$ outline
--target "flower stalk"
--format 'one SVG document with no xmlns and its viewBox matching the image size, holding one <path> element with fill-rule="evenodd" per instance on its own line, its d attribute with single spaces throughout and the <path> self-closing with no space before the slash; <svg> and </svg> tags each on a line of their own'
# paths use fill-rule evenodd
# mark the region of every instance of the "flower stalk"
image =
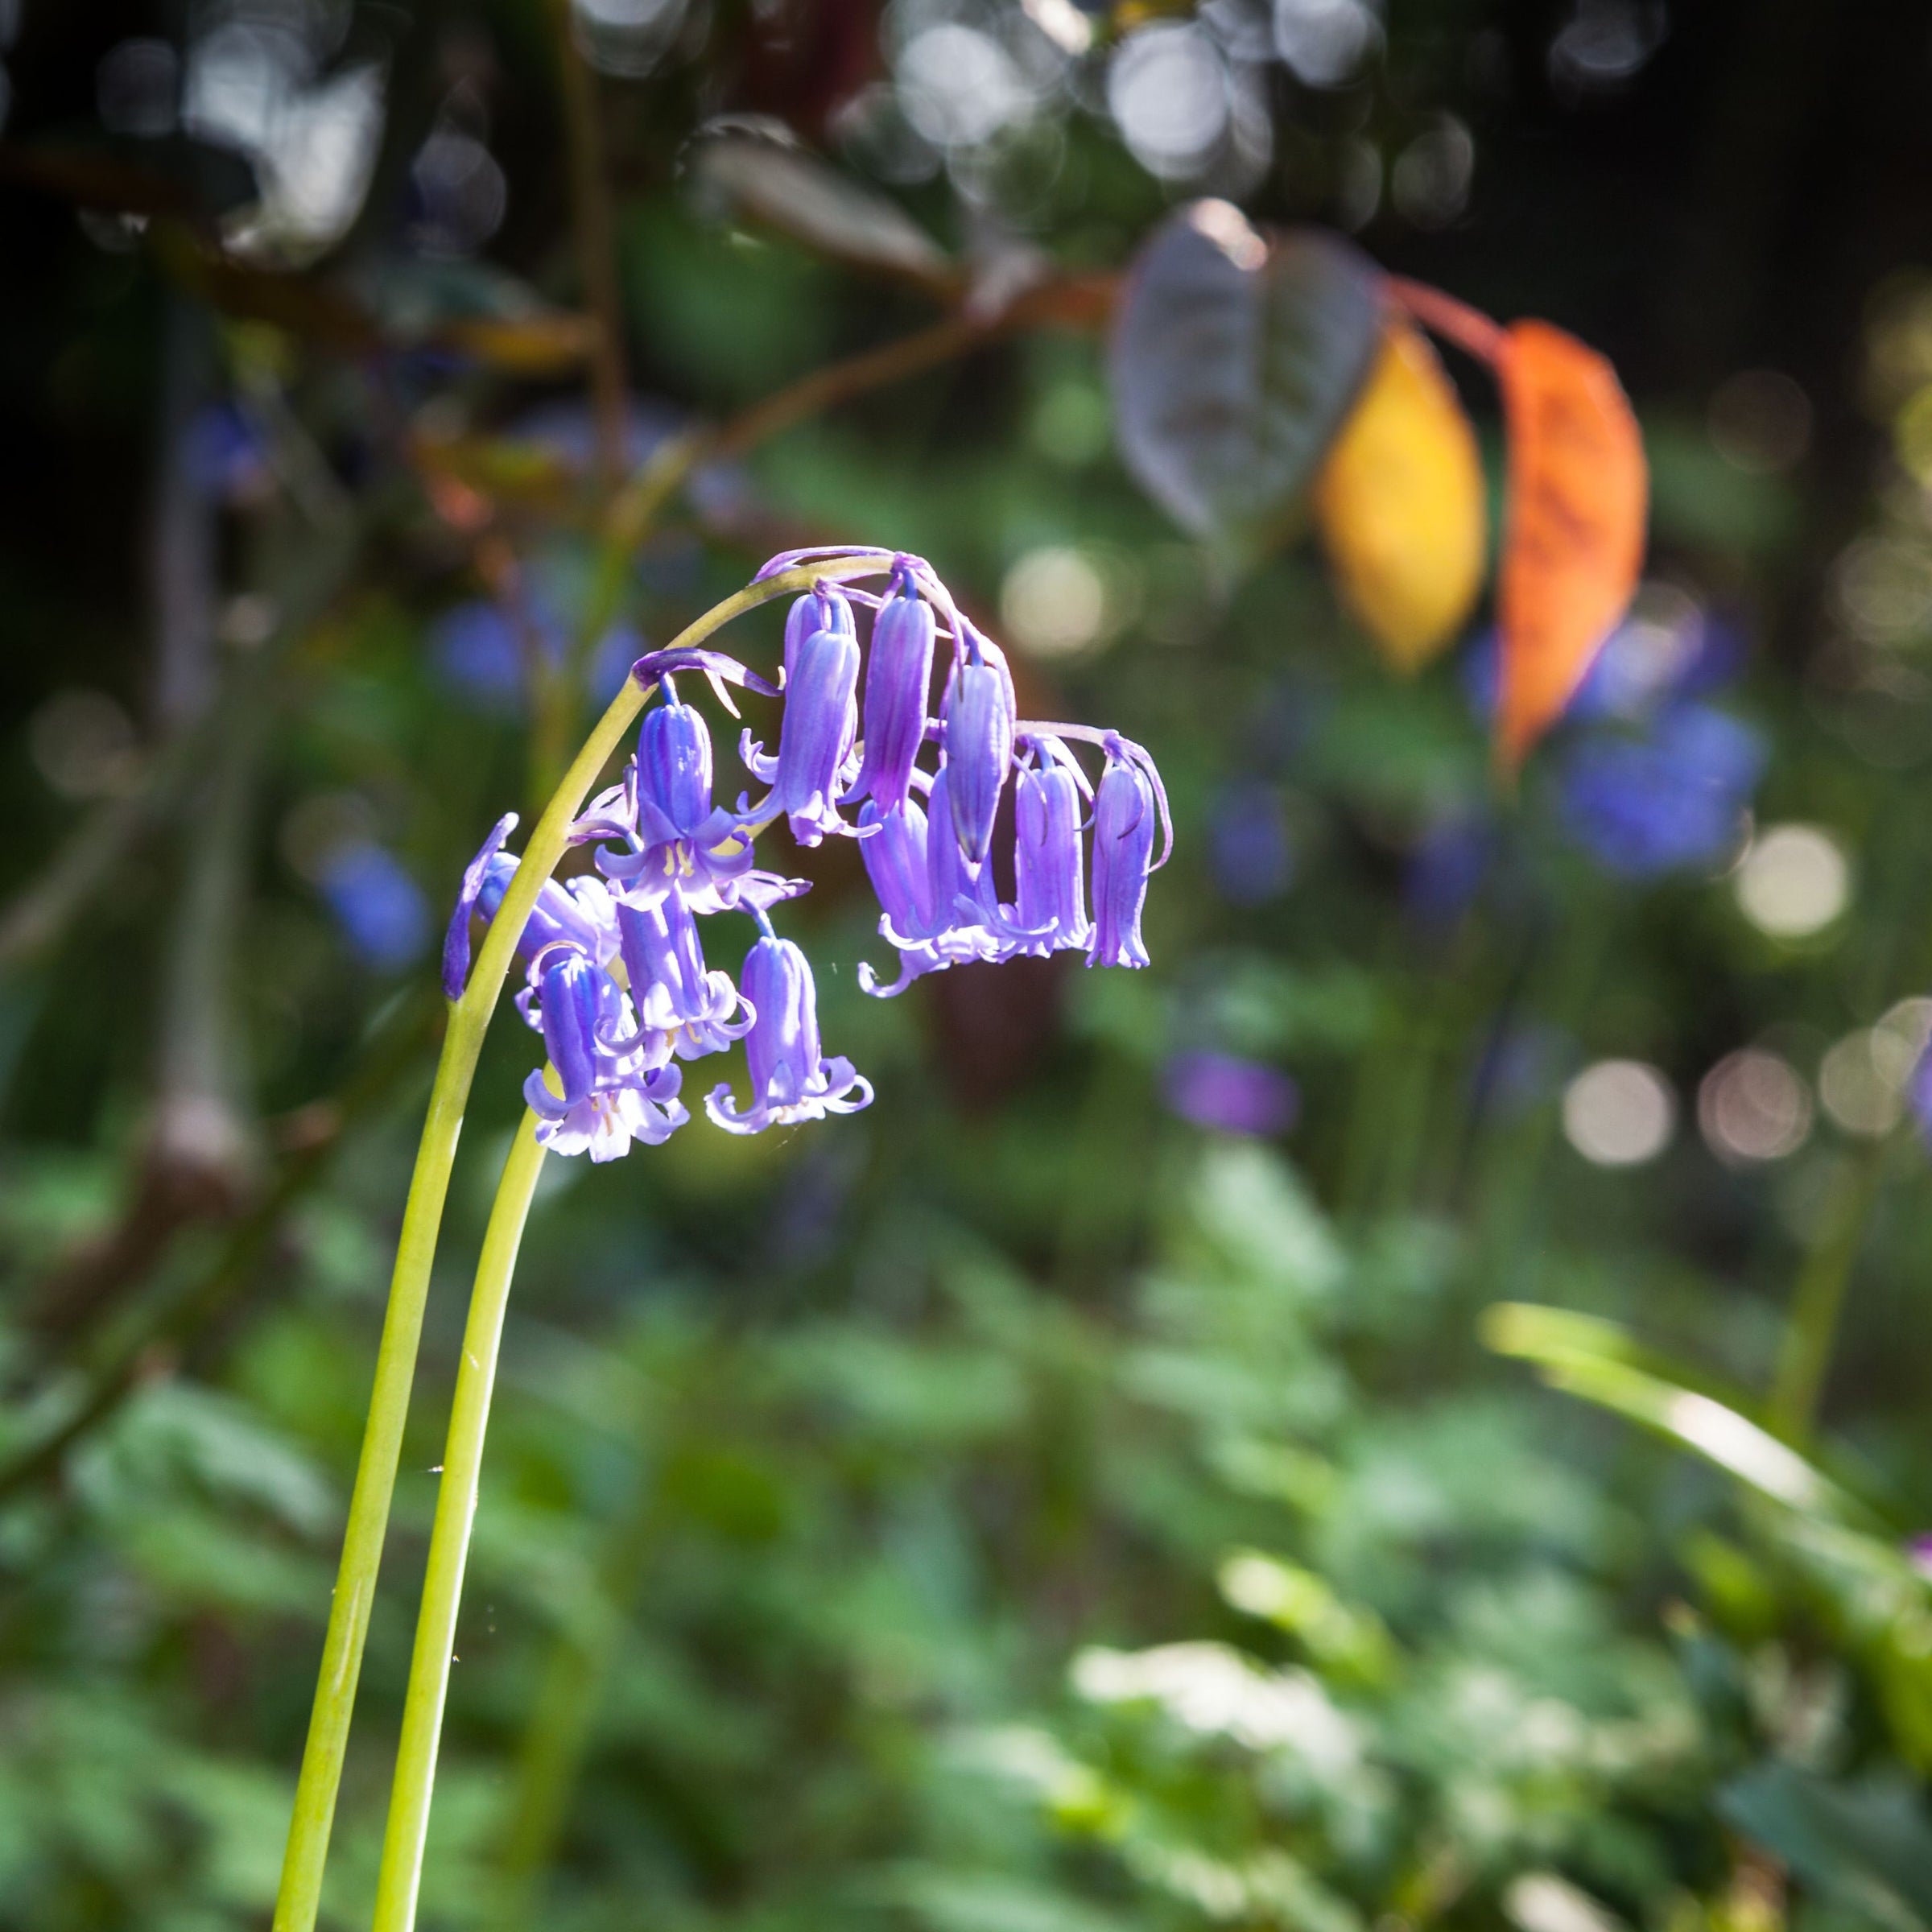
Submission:
<svg viewBox="0 0 1932 1932">
<path fill-rule="evenodd" d="M 536 1137 L 537 1114 L 527 1109 L 506 1160 L 482 1245 L 465 1327 L 406 1697 L 402 1724 L 378 1883 L 374 1932 L 404 1932 L 414 1924 L 444 1708 L 447 1695 L 462 1584 L 477 1497 L 482 1454 L 509 1293 L 525 1224 L 547 1153 Z"/>
</svg>

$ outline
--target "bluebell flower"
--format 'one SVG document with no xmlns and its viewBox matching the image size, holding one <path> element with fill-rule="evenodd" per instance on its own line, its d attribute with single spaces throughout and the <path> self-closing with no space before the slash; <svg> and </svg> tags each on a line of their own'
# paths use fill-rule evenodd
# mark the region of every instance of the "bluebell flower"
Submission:
<svg viewBox="0 0 1932 1932">
<path fill-rule="evenodd" d="M 1088 955 L 1088 964 L 1146 967 L 1150 960 L 1140 933 L 1140 919 L 1151 869 L 1156 803 L 1153 786 L 1139 762 L 1126 755 L 1121 741 L 1110 733 L 1107 744 L 1108 763 L 1096 793 L 1093 832 L 1094 935 Z"/>
<path fill-rule="evenodd" d="M 1559 802 L 1563 827 L 1606 870 L 1628 878 L 1648 878 L 1714 864 L 1731 848 L 1763 766 L 1765 752 L 1759 734 L 1724 713 L 1698 704 L 1672 707 L 1641 737 L 1604 733 L 1588 737 L 1570 749 L 1559 772 Z"/>
<path fill-rule="evenodd" d="M 1001 796 L 1014 757 L 1016 704 L 1010 675 L 998 649 L 962 621 L 969 654 L 956 666 L 943 704 L 946 762 L 950 775 L 951 822 L 968 869 L 976 873 L 987 855 Z"/>
<path fill-rule="evenodd" d="M 741 1110 L 728 1084 L 720 1084 L 707 1099 L 707 1112 L 715 1124 L 731 1133 L 745 1134 L 864 1108 L 873 1098 L 873 1088 L 844 1057 L 826 1059 L 822 1053 L 815 1008 L 815 989 L 810 965 L 797 945 L 766 932 L 756 941 L 745 960 L 741 982 L 745 997 L 755 1015 L 745 1042 L 752 1088 L 751 1105 Z"/>
<path fill-rule="evenodd" d="M 1065 948 L 1085 948 L 1092 939 L 1092 925 L 1087 911 L 1082 840 L 1084 804 L 1077 770 L 1063 746 L 1051 740 L 1054 751 L 1040 766 L 1023 766 L 1016 779 L 1015 819 L 1016 918 L 1018 924 L 1033 935 L 1021 949 L 1043 953 Z"/>
<path fill-rule="evenodd" d="M 682 893 L 674 890 L 641 906 L 620 901 L 616 912 L 621 952 L 641 1029 L 665 1036 L 679 1058 L 690 1059 L 721 1050 L 745 1033 L 752 1019 L 737 1018 L 745 1004 L 728 972 L 707 969 L 695 918 Z"/>
<path fill-rule="evenodd" d="M 393 855 L 374 843 L 359 843 L 341 848 L 326 861 L 319 882 L 320 890 L 353 951 L 368 964 L 382 972 L 398 971 L 419 958 L 430 942 L 431 920 L 429 902 L 415 881 Z"/>
<path fill-rule="evenodd" d="M 742 808 L 741 816 L 756 822 L 784 815 L 796 842 L 815 846 L 824 836 L 848 833 L 852 828 L 837 814 L 836 801 L 857 774 L 853 755 L 858 720 L 857 691 L 861 654 L 855 636 L 836 620 L 827 627 L 811 630 L 798 643 L 785 676 L 785 705 L 777 758 L 769 758 L 745 732 L 741 750 L 748 768 L 774 789 L 755 812 Z M 843 621 L 851 621 L 848 606 Z"/>
<path fill-rule="evenodd" d="M 850 799 L 870 798 L 888 813 L 909 796 L 914 762 L 923 744 L 927 723 L 927 709 L 935 651 L 935 621 L 931 606 L 920 597 L 910 571 L 904 571 L 873 620 L 865 685 L 862 766 Z"/>
<path fill-rule="evenodd" d="M 538 1141 L 562 1155 L 588 1152 L 594 1162 L 605 1162 L 626 1154 L 633 1141 L 658 1145 L 689 1117 L 679 1099 L 682 1074 L 668 1061 L 669 1046 L 662 1037 L 627 1028 L 629 1002 L 614 981 L 580 947 L 564 941 L 541 950 L 530 965 L 528 988 L 518 1000 L 526 1019 L 543 1034 L 550 1068 L 533 1070 L 524 1084 L 524 1099 L 539 1118 Z M 631 1037 L 616 1050 L 608 1042 L 628 1030 Z"/>
<path fill-rule="evenodd" d="M 453 1001 L 461 997 L 467 984 L 471 960 L 470 926 L 493 866 L 506 839 L 518 823 L 518 814 L 510 811 L 497 820 L 464 871 L 445 935 L 442 963 L 442 982 L 446 997 Z"/>
<path fill-rule="evenodd" d="M 783 687 L 790 689 L 799 650 L 808 637 L 819 630 L 835 630 L 857 638 L 856 621 L 849 599 L 835 584 L 821 583 L 795 601 L 788 611 L 784 630 L 782 659 Z"/>
<path fill-rule="evenodd" d="M 1162 1071 L 1162 1088 L 1170 1110 L 1196 1125 L 1225 1133 L 1254 1137 L 1270 1137 L 1292 1125 L 1299 1111 L 1299 1095 L 1294 1082 L 1277 1069 L 1253 1060 L 1219 1051 L 1200 1051 L 1179 1053 L 1170 1058 Z"/>
<path fill-rule="evenodd" d="M 609 889 L 598 879 L 582 875 L 568 881 L 546 881 L 517 943 L 517 951 L 528 961 L 547 947 L 567 943 L 576 946 L 602 965 L 618 951 L 614 905 Z M 487 921 L 493 919 L 518 869 L 518 860 L 499 851 L 485 863 L 476 906 Z"/>
<path fill-rule="evenodd" d="M 1001 961 L 1024 953 L 1052 950 L 1051 921 L 1029 922 L 997 898 L 991 866 L 969 874 L 957 841 L 951 834 L 950 766 L 943 766 L 931 782 L 929 811 L 909 796 L 894 812 L 882 815 L 870 800 L 861 814 L 861 828 L 877 830 L 861 845 L 869 876 L 883 909 L 878 931 L 901 952 L 900 978 L 883 986 L 866 962 L 858 968 L 861 989 L 877 997 L 894 997 L 920 976 L 956 964 Z"/>
<path fill-rule="evenodd" d="M 643 904 L 673 890 L 686 894 L 696 910 L 707 912 L 735 906 L 753 870 L 753 840 L 731 811 L 712 804 L 712 759 L 709 731 L 700 714 L 678 700 L 666 679 L 667 703 L 646 712 L 640 730 L 639 747 L 622 785 L 601 796 L 572 829 L 576 841 L 612 840 L 597 854 L 598 869 L 632 902 Z M 765 903 L 789 893 L 774 893 Z M 754 902 L 761 889 L 752 886 Z"/>
</svg>

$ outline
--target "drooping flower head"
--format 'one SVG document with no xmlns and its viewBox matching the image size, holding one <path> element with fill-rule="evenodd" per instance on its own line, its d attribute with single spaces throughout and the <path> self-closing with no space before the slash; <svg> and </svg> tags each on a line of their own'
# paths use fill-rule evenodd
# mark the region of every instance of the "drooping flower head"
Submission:
<svg viewBox="0 0 1932 1932">
<path fill-rule="evenodd" d="M 700 713 L 679 701 L 667 676 L 667 702 L 646 712 L 640 732 L 638 750 L 622 785 L 600 796 L 572 832 L 576 840 L 610 840 L 597 855 L 599 869 L 633 903 L 647 903 L 675 889 L 704 911 L 731 909 L 747 898 L 768 904 L 783 895 L 753 875 L 754 843 L 731 811 L 712 804 L 712 756 L 709 729 Z"/>
<path fill-rule="evenodd" d="M 873 1097 L 870 1084 L 857 1073 L 848 1059 L 823 1056 L 816 1013 L 815 987 L 809 963 L 796 944 L 766 931 L 754 943 L 743 968 L 744 995 L 756 1015 L 745 1041 L 752 1089 L 751 1105 L 741 1110 L 728 1084 L 720 1084 L 707 1099 L 707 1111 L 714 1123 L 732 1133 L 747 1133 L 864 1108 Z"/>
<path fill-rule="evenodd" d="M 923 975 L 961 964 L 1082 948 L 1090 964 L 1146 964 L 1139 920 L 1154 858 L 1155 820 L 1168 824 L 1166 795 L 1146 751 L 1114 733 L 1080 724 L 1021 721 L 1004 654 L 971 623 L 923 561 L 890 551 L 853 549 L 815 552 L 839 578 L 886 577 L 884 595 L 820 583 L 794 605 L 786 621 L 781 684 L 769 684 L 721 651 L 679 646 L 639 658 L 631 674 L 647 695 L 636 752 L 621 782 L 600 795 L 569 832 L 573 843 L 595 845 L 598 874 L 543 884 L 515 942 L 529 971 L 518 1007 L 544 1039 L 549 1063 L 524 1089 L 547 1147 L 605 1160 L 663 1139 L 686 1120 L 677 1064 L 744 1041 L 751 1096 L 741 1105 L 727 1081 L 712 1089 L 705 1112 L 725 1130 L 746 1134 L 866 1106 L 873 1090 L 848 1060 L 822 1051 L 811 966 L 797 944 L 771 930 L 770 909 L 805 886 L 755 866 L 754 840 L 780 818 L 802 845 L 836 834 L 856 836 L 881 908 L 880 931 L 900 955 L 897 980 L 883 985 L 863 963 L 857 976 L 865 992 L 890 997 Z M 783 700 L 775 757 L 744 733 L 741 753 L 770 792 L 760 805 L 716 806 L 711 732 L 672 683 L 686 671 L 703 675 L 733 715 L 732 684 Z M 471 914 L 499 915 L 520 863 L 501 848 L 515 819 L 501 821 L 467 871 L 445 948 L 446 985 L 458 998 L 468 977 Z M 706 964 L 698 921 L 732 909 L 753 913 L 762 927 L 738 984 Z M 1013 904 L 1000 900 L 992 844 L 1008 782 L 1013 783 Z M 926 715 L 935 650 L 944 637 L 953 654 L 937 723 Z M 868 667 L 852 613 L 854 600 L 874 609 Z M 1104 753 L 1097 791 L 1075 753 L 1084 745 Z M 766 566 L 762 580 L 800 559 L 789 555 Z M 838 806 L 860 803 L 856 824 Z"/>
</svg>

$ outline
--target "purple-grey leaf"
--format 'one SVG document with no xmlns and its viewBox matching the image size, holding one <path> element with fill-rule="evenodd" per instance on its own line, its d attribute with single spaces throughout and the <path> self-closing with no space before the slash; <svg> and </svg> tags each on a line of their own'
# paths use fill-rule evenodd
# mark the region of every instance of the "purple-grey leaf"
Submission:
<svg viewBox="0 0 1932 1932">
<path fill-rule="evenodd" d="M 1354 247 L 1338 237 L 1304 229 L 1264 239 L 1229 203 L 1205 200 L 1177 210 L 1145 245 L 1129 275 L 1112 342 L 1111 370 L 1122 455 L 1137 481 L 1183 526 L 1236 555 L 1253 555 L 1286 532 L 1296 507 L 1365 380 L 1381 333 L 1380 271 Z"/>
</svg>

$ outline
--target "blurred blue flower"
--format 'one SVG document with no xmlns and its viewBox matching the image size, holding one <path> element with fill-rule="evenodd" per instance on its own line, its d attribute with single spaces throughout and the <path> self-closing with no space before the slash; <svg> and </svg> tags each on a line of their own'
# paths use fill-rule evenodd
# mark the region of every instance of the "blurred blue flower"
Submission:
<svg viewBox="0 0 1932 1932">
<path fill-rule="evenodd" d="M 1222 1133 L 1251 1137 L 1271 1137 L 1292 1126 L 1299 1113 L 1299 1092 L 1294 1081 L 1276 1069 L 1261 1063 L 1219 1051 L 1198 1051 L 1177 1053 L 1168 1059 L 1162 1075 L 1163 1096 L 1170 1112 L 1196 1125 Z"/>
<path fill-rule="evenodd" d="M 1550 1096 L 1578 1056 L 1574 1040 L 1561 1029 L 1538 1021 L 1525 1021 L 1492 1029 L 1469 1074 L 1469 1097 L 1472 1111 L 1513 1120 Z"/>
<path fill-rule="evenodd" d="M 394 856 L 377 844 L 365 843 L 345 846 L 326 861 L 317 882 L 321 895 L 337 921 L 351 949 L 369 966 L 382 972 L 396 972 L 420 957 L 429 943 L 432 923 L 430 906 L 423 891 Z"/>
<path fill-rule="evenodd" d="M 1240 781 L 1224 787 L 1212 807 L 1208 832 L 1208 861 L 1215 881 L 1223 897 L 1236 906 L 1261 905 L 1282 895 L 1293 881 L 1294 857 L 1281 799 L 1271 786 L 1255 781 Z"/>
<path fill-rule="evenodd" d="M 207 405 L 196 413 L 186 428 L 184 453 L 188 471 L 202 489 L 225 502 L 234 503 L 260 497 L 274 480 L 266 434 L 254 412 L 236 402 L 225 401 Z"/>
<path fill-rule="evenodd" d="M 1448 811 L 1430 821 L 1410 852 L 1404 878 L 1404 898 L 1412 913 L 1429 925 L 1451 926 L 1472 904 L 1494 861 L 1496 846 L 1495 828 L 1486 815 L 1466 810 Z"/>
<path fill-rule="evenodd" d="M 1668 620 L 1633 614 L 1607 638 L 1563 714 L 1568 721 L 1647 718 L 1669 704 L 1707 695 L 1728 683 L 1741 670 L 1746 654 L 1745 640 L 1736 625 L 1684 600 L 1684 609 Z M 1472 712 L 1485 721 L 1493 716 L 1498 700 L 1501 672 L 1499 639 L 1494 628 L 1486 628 L 1475 636 L 1458 666 L 1463 688 Z"/>
<path fill-rule="evenodd" d="M 524 698 L 523 638 L 511 613 L 495 602 L 479 598 L 454 606 L 434 621 L 431 628 L 431 658 L 436 675 L 477 710 L 496 716 L 513 716 L 521 708 Z M 621 625 L 607 633 L 593 653 L 586 676 L 589 696 L 601 704 L 614 696 L 632 664 L 647 648 L 639 633 Z M 522 621 L 530 625 L 530 638 L 551 665 L 562 664 L 572 644 L 569 629 L 547 597 L 535 594 L 527 600 Z"/>
<path fill-rule="evenodd" d="M 1597 733 L 1574 745 L 1564 759 L 1559 778 L 1559 808 L 1566 831 L 1608 871 L 1626 878 L 1646 878 L 1708 865 L 1719 858 L 1734 839 L 1765 764 L 1765 748 L 1760 735 L 1732 716 L 1702 705 L 1680 704 L 1665 712 L 1642 737 Z"/>
</svg>

